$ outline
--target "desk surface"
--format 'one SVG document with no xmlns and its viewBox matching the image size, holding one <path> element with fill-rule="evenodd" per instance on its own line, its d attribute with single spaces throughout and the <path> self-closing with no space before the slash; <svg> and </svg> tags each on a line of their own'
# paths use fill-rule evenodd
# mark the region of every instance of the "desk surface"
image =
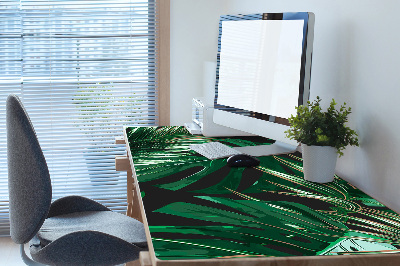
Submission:
<svg viewBox="0 0 400 266">
<path fill-rule="evenodd" d="M 211 161 L 189 149 L 189 144 L 219 141 L 232 147 L 254 145 L 269 142 L 265 139 L 248 137 L 212 138 L 191 135 L 182 127 L 131 127 L 125 128 L 146 214 L 155 254 L 159 260 L 177 260 L 248 257 L 273 257 L 385 253 L 396 253 L 400 251 L 399 235 L 400 231 L 400 216 L 347 182 L 337 177 L 332 183 L 322 184 L 308 182 L 303 179 L 301 155 L 297 153 L 288 155 L 259 157 L 261 165 L 253 168 L 231 168 L 226 165 L 226 159 L 219 159 Z"/>
</svg>

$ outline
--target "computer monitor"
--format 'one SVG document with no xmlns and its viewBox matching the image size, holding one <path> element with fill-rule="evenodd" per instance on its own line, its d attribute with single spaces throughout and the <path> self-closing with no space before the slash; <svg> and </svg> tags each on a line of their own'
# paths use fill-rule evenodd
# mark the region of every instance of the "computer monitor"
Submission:
<svg viewBox="0 0 400 266">
<path fill-rule="evenodd" d="M 314 14 L 309 12 L 299 12 L 295 13 L 270 13 L 246 15 L 233 15 L 221 16 L 217 64 L 217 71 L 213 118 L 214 123 L 275 140 L 277 141 L 272 145 L 235 148 L 243 152 L 254 156 L 258 156 L 294 152 L 297 147 L 297 142 L 286 138 L 285 132 L 289 127 L 288 118 L 296 112 L 295 107 L 301 105 L 306 104 L 309 98 L 314 25 Z"/>
</svg>

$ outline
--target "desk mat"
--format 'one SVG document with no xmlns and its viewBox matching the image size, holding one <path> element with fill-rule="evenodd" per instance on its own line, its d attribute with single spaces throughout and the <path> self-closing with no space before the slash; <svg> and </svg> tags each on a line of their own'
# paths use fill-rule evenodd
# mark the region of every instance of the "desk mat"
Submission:
<svg viewBox="0 0 400 266">
<path fill-rule="evenodd" d="M 226 159 L 209 160 L 188 148 L 190 144 L 218 141 L 232 147 L 265 144 L 272 142 L 260 137 L 209 138 L 188 133 L 184 127 L 131 127 L 126 129 L 133 160 L 140 188 L 156 256 L 161 260 L 200 259 L 220 258 L 335 255 L 377 253 L 396 253 L 400 251 L 399 235 L 400 223 L 400 216 L 396 213 L 342 179 L 336 176 L 333 182 L 325 184 L 312 183 L 303 179 L 301 153 L 296 153 L 287 155 L 258 157 L 261 162 L 260 166 L 251 168 L 231 168 L 226 165 Z"/>
</svg>

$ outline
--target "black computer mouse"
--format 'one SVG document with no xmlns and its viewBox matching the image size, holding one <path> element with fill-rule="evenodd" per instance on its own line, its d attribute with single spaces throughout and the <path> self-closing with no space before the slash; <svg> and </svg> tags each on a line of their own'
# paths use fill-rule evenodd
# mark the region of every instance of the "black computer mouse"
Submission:
<svg viewBox="0 0 400 266">
<path fill-rule="evenodd" d="M 228 158 L 227 161 L 227 165 L 231 167 L 246 167 L 257 166 L 260 164 L 260 160 L 255 157 L 245 154 L 236 154 L 238 155 L 233 155 Z"/>
</svg>

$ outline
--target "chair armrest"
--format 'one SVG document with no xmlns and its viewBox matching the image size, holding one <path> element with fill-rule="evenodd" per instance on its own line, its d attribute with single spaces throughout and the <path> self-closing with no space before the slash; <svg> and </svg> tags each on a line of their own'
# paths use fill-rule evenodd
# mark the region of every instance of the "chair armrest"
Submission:
<svg viewBox="0 0 400 266">
<path fill-rule="evenodd" d="M 90 211 L 112 211 L 100 203 L 93 200 L 83 197 L 79 196 L 69 196 L 58 199 L 51 204 L 49 212 L 47 218 L 56 216 L 75 212 Z"/>
</svg>

